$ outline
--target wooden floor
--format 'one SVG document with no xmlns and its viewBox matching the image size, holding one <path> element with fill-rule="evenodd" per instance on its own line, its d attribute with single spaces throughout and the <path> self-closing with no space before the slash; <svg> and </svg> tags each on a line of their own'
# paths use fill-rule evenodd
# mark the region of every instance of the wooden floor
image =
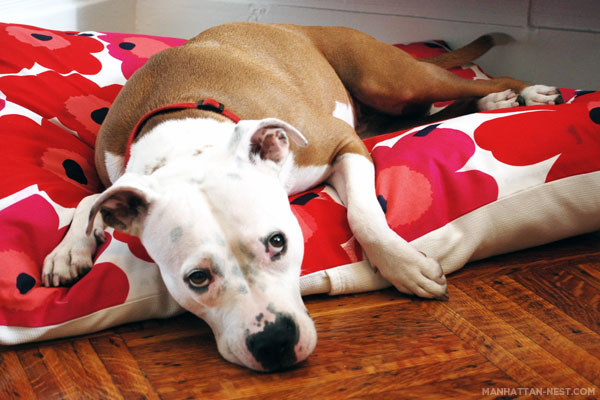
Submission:
<svg viewBox="0 0 600 400">
<path fill-rule="evenodd" d="M 513 398 L 600 398 L 600 232 L 472 264 L 449 277 L 451 300 L 444 302 L 419 300 L 399 295 L 392 290 L 341 297 L 316 296 L 305 300 L 319 331 L 319 342 L 312 356 L 294 370 L 275 374 L 256 373 L 227 363 L 219 356 L 210 330 L 204 323 L 190 315 L 127 325 L 85 337 L 14 347 L 0 347 L 0 398 L 78 399 L 82 398 L 215 399 L 329 399 L 346 398 L 391 399 L 414 398 L 424 399 Z"/>
</svg>

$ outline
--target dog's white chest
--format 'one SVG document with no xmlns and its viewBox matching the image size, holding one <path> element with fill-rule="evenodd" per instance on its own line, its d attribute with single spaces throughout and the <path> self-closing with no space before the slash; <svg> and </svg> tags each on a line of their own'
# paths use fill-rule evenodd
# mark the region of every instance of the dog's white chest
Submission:
<svg viewBox="0 0 600 400">
<path fill-rule="evenodd" d="M 300 166 L 296 165 L 292 154 L 283 165 L 279 175 L 280 180 L 288 194 L 295 194 L 306 190 L 325 180 L 329 174 L 332 167 L 328 164 L 308 166 Z"/>
</svg>

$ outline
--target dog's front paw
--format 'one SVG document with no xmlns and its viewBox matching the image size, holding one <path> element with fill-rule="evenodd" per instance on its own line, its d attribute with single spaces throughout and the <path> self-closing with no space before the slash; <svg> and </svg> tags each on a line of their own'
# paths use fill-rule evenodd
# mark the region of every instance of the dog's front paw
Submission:
<svg viewBox="0 0 600 400">
<path fill-rule="evenodd" d="M 520 103 L 527 106 L 538 105 L 552 105 L 565 103 L 561 95 L 557 88 L 544 85 L 533 85 L 527 87 L 521 91 L 519 98 Z"/>
<path fill-rule="evenodd" d="M 519 106 L 517 93 L 510 89 L 509 89 L 502 92 L 492 93 L 478 100 L 477 104 L 479 111 L 486 111 L 499 109 L 510 108 Z"/>
<path fill-rule="evenodd" d="M 92 257 L 97 247 L 97 243 L 105 240 L 104 233 L 95 229 L 94 234 L 88 237 L 84 231 L 77 235 L 67 235 L 63 241 L 46 257 L 43 264 L 42 277 L 43 284 L 48 287 L 65 286 L 73 284 L 86 274 L 91 269 L 93 264 Z"/>
<path fill-rule="evenodd" d="M 371 265 L 379 271 L 383 277 L 387 280 L 398 290 L 403 293 L 412 294 L 425 298 L 433 298 L 443 300 L 448 299 L 446 278 L 440 265 L 437 261 L 417 251 L 404 242 L 394 248 L 386 247 L 368 257 Z M 409 248 L 410 254 L 406 254 Z"/>
</svg>

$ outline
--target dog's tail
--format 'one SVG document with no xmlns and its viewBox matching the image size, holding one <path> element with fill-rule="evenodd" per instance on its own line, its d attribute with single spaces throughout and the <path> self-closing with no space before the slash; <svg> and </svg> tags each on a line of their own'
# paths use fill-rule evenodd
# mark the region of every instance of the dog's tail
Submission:
<svg viewBox="0 0 600 400">
<path fill-rule="evenodd" d="M 490 49 L 496 45 L 504 45 L 514 40 L 509 35 L 501 33 L 493 33 L 491 34 L 487 34 L 480 37 L 468 44 L 456 50 L 445 53 L 437 56 L 426 58 L 419 58 L 420 61 L 431 63 L 446 69 L 462 66 L 476 59 L 484 54 Z"/>
</svg>

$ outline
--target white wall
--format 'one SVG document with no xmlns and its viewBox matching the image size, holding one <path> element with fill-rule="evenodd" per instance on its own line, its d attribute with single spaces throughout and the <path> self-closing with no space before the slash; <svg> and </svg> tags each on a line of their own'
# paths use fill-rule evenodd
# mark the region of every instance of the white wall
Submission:
<svg viewBox="0 0 600 400">
<path fill-rule="evenodd" d="M 490 32 L 505 32 L 514 37 L 515 42 L 492 50 L 478 61 L 487 72 L 495 76 L 510 75 L 531 82 L 540 82 L 566 87 L 599 89 L 598 68 L 600 61 L 600 0 L 318 0 L 52 0 L 0 0 L 0 20 L 28 23 L 58 29 L 96 30 L 144 33 L 188 38 L 211 26 L 233 21 L 283 22 L 311 25 L 342 25 L 357 28 L 387 42 L 404 42 L 440 38 L 446 39 L 452 46 L 462 45 L 482 34 Z"/>
<path fill-rule="evenodd" d="M 0 22 L 10 22 L 27 24 L 57 30 L 91 30 L 115 32 L 132 32 L 136 31 L 135 20 L 136 0 L 0 0 Z"/>
</svg>

